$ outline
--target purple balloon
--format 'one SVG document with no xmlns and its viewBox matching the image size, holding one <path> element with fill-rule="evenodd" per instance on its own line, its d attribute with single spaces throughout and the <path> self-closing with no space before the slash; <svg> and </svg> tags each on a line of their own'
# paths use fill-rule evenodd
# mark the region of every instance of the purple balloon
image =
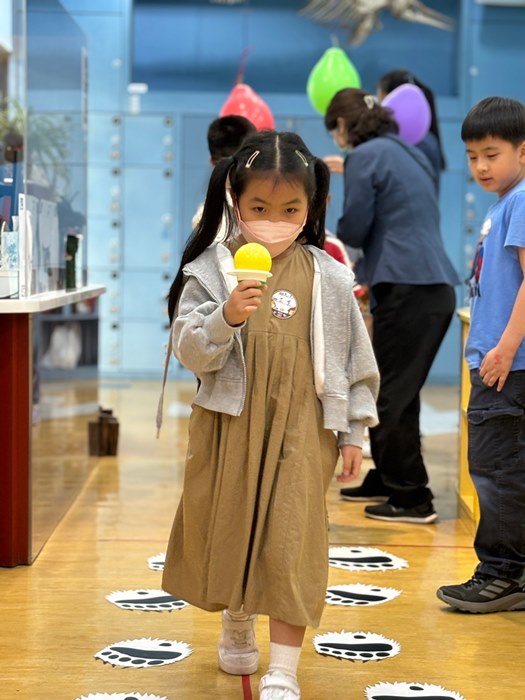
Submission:
<svg viewBox="0 0 525 700">
<path fill-rule="evenodd" d="M 431 110 L 423 91 L 415 85 L 406 83 L 396 88 L 383 99 L 382 106 L 390 109 L 399 127 L 399 135 L 410 144 L 417 144 L 427 135 L 431 122 Z"/>
</svg>

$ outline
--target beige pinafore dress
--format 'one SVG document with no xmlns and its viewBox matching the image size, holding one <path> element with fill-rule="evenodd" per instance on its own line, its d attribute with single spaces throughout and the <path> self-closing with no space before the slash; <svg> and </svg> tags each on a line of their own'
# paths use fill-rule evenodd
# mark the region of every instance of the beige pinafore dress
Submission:
<svg viewBox="0 0 525 700">
<path fill-rule="evenodd" d="M 275 261 L 262 304 L 242 330 L 247 380 L 246 400 L 241 415 L 236 417 L 193 406 L 182 498 L 175 518 L 166 555 L 163 589 L 202 609 L 213 611 L 225 608 L 263 614 L 294 625 L 318 626 L 324 604 L 328 572 L 328 545 L 325 495 L 336 465 L 338 450 L 334 433 L 323 427 L 322 407 L 316 395 L 310 345 L 313 260 L 308 250 L 297 243 L 290 255 Z"/>
</svg>

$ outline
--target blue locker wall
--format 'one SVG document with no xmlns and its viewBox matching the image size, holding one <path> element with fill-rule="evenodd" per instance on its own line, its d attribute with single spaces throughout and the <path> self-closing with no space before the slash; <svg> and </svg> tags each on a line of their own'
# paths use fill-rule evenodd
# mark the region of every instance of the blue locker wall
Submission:
<svg viewBox="0 0 525 700">
<path fill-rule="evenodd" d="M 201 48 L 193 82 L 184 89 L 173 90 L 173 76 L 162 66 L 139 63 L 132 45 L 135 30 L 131 0 L 61 0 L 88 38 L 90 69 L 89 92 L 89 136 L 88 255 L 91 282 L 104 282 L 109 289 L 102 301 L 101 368 L 109 376 L 160 376 L 167 334 L 167 319 L 164 301 L 185 240 L 190 231 L 192 215 L 204 195 L 210 171 L 205 130 L 226 99 L 228 89 L 195 89 L 216 66 L 202 65 L 205 55 L 205 27 L 209 25 L 211 7 L 203 2 L 178 2 L 201 33 L 195 34 L 186 55 L 196 42 Z M 365 87 L 372 90 L 381 72 L 399 67 L 410 68 L 435 88 L 448 167 L 442 178 L 441 205 L 443 238 L 449 254 L 462 278 L 466 278 L 480 223 L 491 199 L 470 182 L 459 125 L 470 105 L 488 94 L 503 94 L 525 99 L 524 79 L 525 59 L 520 43 L 525 27 L 525 8 L 485 7 L 472 0 L 435 1 L 432 6 L 456 17 L 458 26 L 452 35 L 384 17 L 384 29 L 371 35 L 361 47 L 348 49 L 363 78 Z M 336 150 L 305 94 L 303 85 L 293 92 L 259 90 L 257 82 L 268 84 L 269 77 L 258 50 L 248 62 L 246 79 L 271 106 L 279 129 L 299 131 L 312 151 L 323 156 Z M 430 382 L 442 383 L 458 381 L 460 353 L 459 323 L 455 320 L 431 372 Z M 289 66 L 296 82 L 330 43 L 330 30 L 313 25 L 308 30 L 318 43 L 313 60 Z M 134 76 L 150 80 L 152 87 L 141 99 L 141 114 L 130 114 L 127 86 Z M 289 22 L 302 2 L 290 0 L 279 3 L 254 1 L 254 11 L 266 4 L 265 12 L 285 12 Z M 286 48 L 278 33 L 264 49 L 286 73 Z M 327 225 L 333 230 L 342 204 L 342 184 L 335 178 Z M 465 304 L 464 287 L 458 290 L 458 305 Z M 239 53 L 235 37 L 230 42 L 234 58 Z M 163 5 L 142 0 L 139 7 Z M 182 376 L 176 362 L 172 362 L 174 375 Z M 172 41 L 172 57 L 177 58 L 177 43 Z"/>
</svg>

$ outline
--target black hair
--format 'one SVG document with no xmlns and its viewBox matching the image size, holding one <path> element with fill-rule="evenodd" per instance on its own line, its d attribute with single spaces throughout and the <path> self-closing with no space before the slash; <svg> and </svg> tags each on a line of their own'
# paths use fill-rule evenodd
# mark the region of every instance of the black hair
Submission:
<svg viewBox="0 0 525 700">
<path fill-rule="evenodd" d="M 222 158 L 231 156 L 238 150 L 246 137 L 256 132 L 256 128 L 252 122 L 243 116 L 237 115 L 230 115 L 215 119 L 208 127 L 207 136 L 208 146 L 212 162 L 216 163 Z"/>
<path fill-rule="evenodd" d="M 431 122 L 429 130 L 436 138 L 439 150 L 440 162 L 441 171 L 446 169 L 446 162 L 442 146 L 434 95 L 432 90 L 409 71 L 401 69 L 397 69 L 384 74 L 378 83 L 378 89 L 386 95 L 402 85 L 407 84 L 411 84 L 415 85 L 422 90 L 429 105 L 431 113 Z"/>
<path fill-rule="evenodd" d="M 375 97 L 363 90 L 352 88 L 346 88 L 336 93 L 329 105 L 324 120 L 325 126 L 329 132 L 337 128 L 337 119 L 342 118 L 345 124 L 346 134 L 350 144 L 354 147 L 372 139 L 390 133 L 399 133 L 399 128 L 390 111 L 380 106 Z"/>
<path fill-rule="evenodd" d="M 220 160 L 212 171 L 204 204 L 202 218 L 186 244 L 178 271 L 168 295 L 168 309 L 171 322 L 174 317 L 177 303 L 184 284 L 183 267 L 198 257 L 215 239 L 224 215 L 227 221 L 226 241 L 236 233 L 237 227 L 226 198 L 226 188 L 228 180 L 233 201 L 237 202 L 251 180 L 255 177 L 272 177 L 276 185 L 282 182 L 292 182 L 303 186 L 308 200 L 307 218 L 300 238 L 301 242 L 322 248 L 325 240 L 325 219 L 330 177 L 329 169 L 324 162 L 312 155 L 298 134 L 288 132 L 262 131 L 248 137 L 234 156 Z"/>
<path fill-rule="evenodd" d="M 499 97 L 488 97 L 478 102 L 468 113 L 462 124 L 461 137 L 464 142 L 481 140 L 488 136 L 501 139 L 509 142 L 516 146 L 525 140 L 525 104 L 515 99 Z"/>
</svg>

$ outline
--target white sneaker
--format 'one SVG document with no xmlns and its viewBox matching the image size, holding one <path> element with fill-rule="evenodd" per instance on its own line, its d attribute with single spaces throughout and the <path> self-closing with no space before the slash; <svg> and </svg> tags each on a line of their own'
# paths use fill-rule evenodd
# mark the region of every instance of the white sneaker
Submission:
<svg viewBox="0 0 525 700">
<path fill-rule="evenodd" d="M 262 677 L 259 686 L 260 700 L 300 700 L 301 696 L 300 688 L 295 678 L 287 674 L 275 671 L 266 674 Z"/>
<path fill-rule="evenodd" d="M 257 672 L 259 659 L 259 651 L 256 644 L 254 627 L 257 615 L 247 615 L 241 620 L 233 620 L 227 610 L 222 610 L 222 631 L 218 646 L 218 664 L 222 671 L 234 675 L 249 675 Z"/>
</svg>

